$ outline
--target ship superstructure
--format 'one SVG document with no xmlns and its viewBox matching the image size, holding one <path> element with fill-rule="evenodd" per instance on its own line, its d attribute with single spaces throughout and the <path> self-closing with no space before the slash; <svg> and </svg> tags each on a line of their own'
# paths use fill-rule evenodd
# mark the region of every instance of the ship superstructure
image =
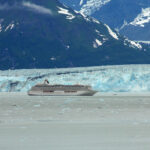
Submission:
<svg viewBox="0 0 150 150">
<path fill-rule="evenodd" d="M 38 84 L 32 87 L 31 90 L 28 91 L 28 95 L 32 95 L 47 96 L 93 96 L 97 91 L 92 90 L 91 86 L 85 85 L 50 85 L 47 81 L 42 84 Z"/>
</svg>

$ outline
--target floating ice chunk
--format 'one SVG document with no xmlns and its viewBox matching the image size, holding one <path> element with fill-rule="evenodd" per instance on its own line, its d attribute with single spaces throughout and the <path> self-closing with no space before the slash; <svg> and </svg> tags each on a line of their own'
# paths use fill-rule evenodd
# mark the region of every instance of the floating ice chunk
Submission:
<svg viewBox="0 0 150 150">
<path fill-rule="evenodd" d="M 68 108 L 63 108 L 59 113 L 59 114 L 63 114 L 71 111 L 71 108 L 67 107 Z"/>
<path fill-rule="evenodd" d="M 35 107 L 40 107 L 40 104 L 36 104 L 36 105 L 33 106 Z"/>
</svg>

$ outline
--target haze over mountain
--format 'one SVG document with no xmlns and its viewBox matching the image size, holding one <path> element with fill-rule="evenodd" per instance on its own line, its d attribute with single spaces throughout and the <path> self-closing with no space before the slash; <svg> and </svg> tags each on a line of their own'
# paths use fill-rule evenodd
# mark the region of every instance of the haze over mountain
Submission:
<svg viewBox="0 0 150 150">
<path fill-rule="evenodd" d="M 92 18 L 84 16 L 84 15 L 65 6 L 56 0 L 27 0 L 29 1 L 21 0 L 0 0 L 0 69 L 36 68 L 44 68 L 67 67 L 92 66 L 99 65 L 129 64 L 133 64 L 150 63 L 150 58 L 149 60 L 150 53 L 145 47 L 139 44 L 129 40 L 124 37 L 120 36 L 117 32 L 113 31 L 110 27 Z"/>
<path fill-rule="evenodd" d="M 59 0 L 62 2 L 76 10 L 80 11 L 85 14 L 88 15 L 92 16 L 105 23 L 109 25 L 110 27 L 115 28 L 123 35 L 127 36 L 128 38 L 132 40 L 145 41 L 150 41 L 150 0 Z"/>
</svg>

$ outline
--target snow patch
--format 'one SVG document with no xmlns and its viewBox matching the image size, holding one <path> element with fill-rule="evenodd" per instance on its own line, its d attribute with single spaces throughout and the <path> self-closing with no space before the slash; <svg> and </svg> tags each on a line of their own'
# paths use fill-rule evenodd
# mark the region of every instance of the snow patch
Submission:
<svg viewBox="0 0 150 150">
<path fill-rule="evenodd" d="M 51 61 L 55 61 L 57 59 L 55 57 L 51 57 L 50 59 Z"/>
<path fill-rule="evenodd" d="M 65 47 L 68 49 L 71 47 L 68 45 Z"/>
<path fill-rule="evenodd" d="M 88 16 L 81 12 L 80 13 L 85 20 L 89 22 L 91 22 L 91 21 Z"/>
<path fill-rule="evenodd" d="M 93 18 L 92 17 L 92 21 L 98 24 L 100 24 L 100 23 L 97 19 Z"/>
<path fill-rule="evenodd" d="M 150 41 L 135 41 L 139 43 L 150 44 Z"/>
<path fill-rule="evenodd" d="M 58 13 L 63 14 L 68 16 L 66 18 L 70 20 L 74 19 L 75 17 L 73 14 L 69 13 L 69 10 L 59 7 L 56 7 L 59 9 Z"/>
<path fill-rule="evenodd" d="M 2 25 L 0 23 L 0 32 L 2 32 Z"/>
<path fill-rule="evenodd" d="M 14 23 L 9 24 L 5 29 L 5 33 L 7 30 L 12 30 L 14 27 L 15 26 Z"/>
<path fill-rule="evenodd" d="M 150 22 L 150 7 L 148 8 L 142 9 L 141 13 L 134 19 L 135 20 L 130 23 L 130 24 L 134 26 L 138 26 L 143 27 L 145 26 L 145 24 Z"/>
<path fill-rule="evenodd" d="M 125 38 L 124 45 L 128 45 L 128 43 L 130 47 L 135 48 L 142 49 L 142 45 L 137 42 L 126 39 Z"/>
<path fill-rule="evenodd" d="M 96 33 L 100 33 L 101 32 L 96 29 L 95 31 Z"/>
<path fill-rule="evenodd" d="M 94 43 L 93 41 L 93 46 L 94 48 L 98 48 L 100 45 L 101 47 L 103 43 L 97 39 L 95 39 Z"/>
<path fill-rule="evenodd" d="M 116 33 L 112 31 L 110 27 L 109 26 L 105 24 L 105 25 L 107 28 L 109 33 L 114 39 L 119 40 L 119 39 Z"/>
<path fill-rule="evenodd" d="M 133 47 L 138 47 L 136 48 L 142 49 L 142 47 L 139 43 L 132 41 L 130 41 L 131 45 L 133 45 Z"/>
<path fill-rule="evenodd" d="M 104 37 L 106 35 L 103 35 L 100 33 L 101 32 L 96 29 L 95 31 L 100 37 Z"/>
<path fill-rule="evenodd" d="M 80 0 L 80 7 L 82 5 L 84 0 Z"/>
<path fill-rule="evenodd" d="M 75 13 L 79 14 L 80 12 L 76 10 L 75 11 L 74 9 Z"/>
<path fill-rule="evenodd" d="M 92 14 L 98 10 L 104 5 L 110 2 L 112 0 L 88 0 L 86 4 L 83 5 L 80 11 L 85 14 L 87 15 L 91 15 Z"/>
<path fill-rule="evenodd" d="M 110 40 L 108 38 L 104 37 L 103 40 L 104 42 Z"/>
<path fill-rule="evenodd" d="M 123 29 L 124 27 L 128 25 L 127 21 L 125 19 L 123 24 L 118 31 Z"/>
<path fill-rule="evenodd" d="M 97 39 L 95 41 L 99 47 L 100 46 L 102 45 L 102 42 Z"/>
</svg>

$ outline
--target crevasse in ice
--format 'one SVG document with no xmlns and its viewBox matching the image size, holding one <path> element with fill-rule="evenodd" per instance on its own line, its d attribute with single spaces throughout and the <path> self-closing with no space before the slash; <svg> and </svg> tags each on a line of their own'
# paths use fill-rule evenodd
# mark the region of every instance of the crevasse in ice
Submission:
<svg viewBox="0 0 150 150">
<path fill-rule="evenodd" d="M 64 69 L 38 69 L 18 70 L 14 70 L 0 71 L 0 92 L 24 92 L 28 91 L 31 87 L 38 83 L 40 83 L 44 81 L 44 79 L 48 79 L 51 85 L 52 84 L 63 84 L 67 85 L 78 84 L 90 85 L 94 88 L 93 89 L 97 90 L 101 92 L 150 92 L 150 65 L 125 65 L 121 66 L 107 66 L 95 67 Z"/>
</svg>

